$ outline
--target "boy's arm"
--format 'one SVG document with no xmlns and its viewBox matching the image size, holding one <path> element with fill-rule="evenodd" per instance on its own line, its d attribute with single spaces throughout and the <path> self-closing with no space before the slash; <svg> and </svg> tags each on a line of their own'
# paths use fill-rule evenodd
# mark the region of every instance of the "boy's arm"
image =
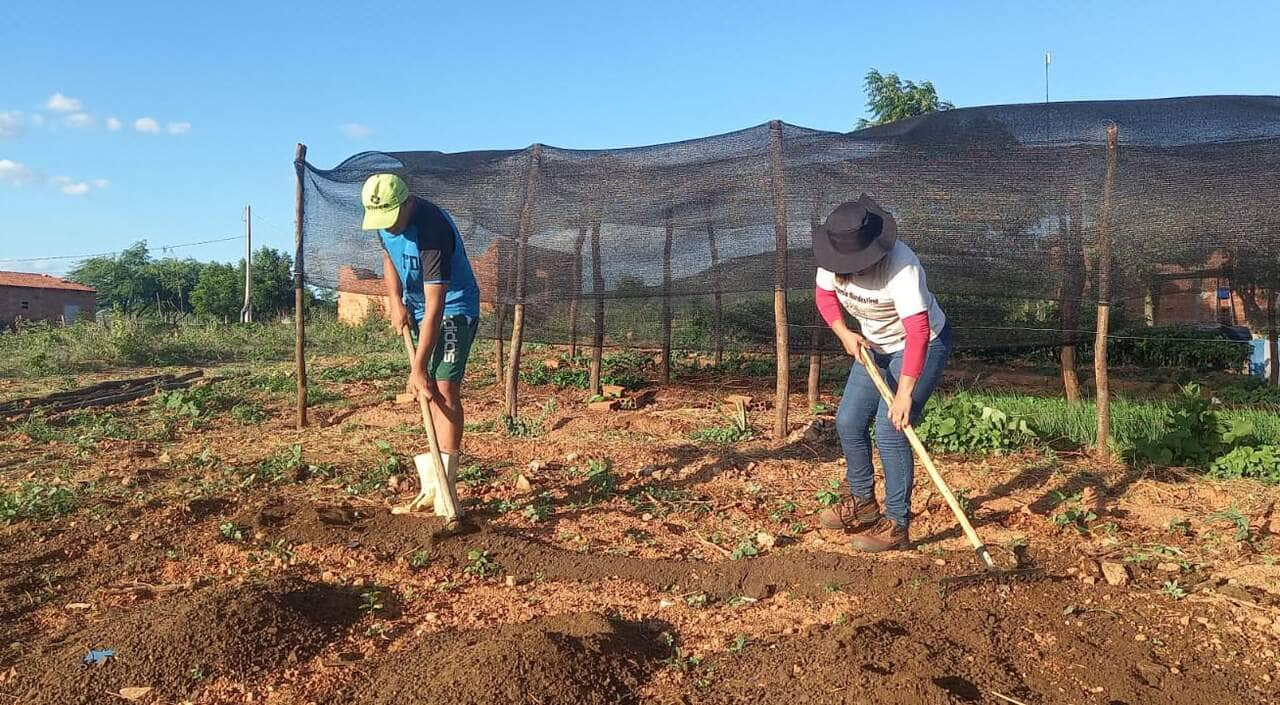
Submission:
<svg viewBox="0 0 1280 705">
<path fill-rule="evenodd" d="M 391 326 L 400 335 L 408 324 L 408 312 L 403 303 L 402 290 L 399 275 L 388 253 L 384 249 L 383 254 L 383 277 L 389 301 L 389 310 Z"/>
</svg>

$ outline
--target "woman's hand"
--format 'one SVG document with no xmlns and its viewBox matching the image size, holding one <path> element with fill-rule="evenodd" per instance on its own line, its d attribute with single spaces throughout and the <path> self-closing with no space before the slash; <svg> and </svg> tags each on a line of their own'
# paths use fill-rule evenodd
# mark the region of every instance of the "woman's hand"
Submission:
<svg viewBox="0 0 1280 705">
<path fill-rule="evenodd" d="M 865 338 L 859 334 L 846 328 L 836 332 L 847 354 L 853 357 L 860 363 L 863 358 L 863 352 L 867 346 Z"/>
<path fill-rule="evenodd" d="M 912 406 L 912 399 L 910 393 L 904 394 L 900 390 L 895 396 L 888 412 L 889 419 L 897 430 L 901 431 L 906 427 L 910 425 L 910 417 Z"/>
</svg>

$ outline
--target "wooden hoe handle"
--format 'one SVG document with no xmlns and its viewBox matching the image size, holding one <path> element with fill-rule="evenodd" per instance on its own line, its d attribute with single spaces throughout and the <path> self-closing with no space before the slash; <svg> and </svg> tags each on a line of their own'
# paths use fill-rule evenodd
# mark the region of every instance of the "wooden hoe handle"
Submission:
<svg viewBox="0 0 1280 705">
<path fill-rule="evenodd" d="M 418 396 L 414 389 L 420 408 L 423 425 L 428 437 L 429 449 L 433 465 L 437 489 L 437 495 L 441 500 L 444 506 L 446 523 L 456 522 L 460 514 L 459 509 L 454 501 L 454 492 L 445 468 L 438 443 L 438 439 L 428 401 Z M 407 327 L 402 331 L 405 348 L 412 368 L 415 351 L 410 331 Z"/>
<path fill-rule="evenodd" d="M 954 495 L 943 479 L 912 426 L 908 424 L 902 429 L 915 452 L 920 459 L 934 484 L 956 517 L 962 529 L 984 566 L 990 570 L 995 570 L 996 566 L 987 549 L 976 533 Z M 859 361 L 864 367 L 886 403 L 891 405 L 894 396 L 871 357 L 869 351 L 863 347 Z"/>
</svg>

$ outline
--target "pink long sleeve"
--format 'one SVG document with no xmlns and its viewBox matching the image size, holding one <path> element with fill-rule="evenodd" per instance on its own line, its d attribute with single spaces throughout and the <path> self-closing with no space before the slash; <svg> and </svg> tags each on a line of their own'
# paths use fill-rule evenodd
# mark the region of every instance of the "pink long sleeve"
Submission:
<svg viewBox="0 0 1280 705">
<path fill-rule="evenodd" d="M 902 322 L 905 332 L 905 347 L 901 375 L 919 378 L 924 366 L 926 359 L 931 330 L 927 310 L 904 318 Z"/>
<path fill-rule="evenodd" d="M 821 316 L 828 326 L 832 327 L 834 323 L 842 319 L 841 306 L 834 291 L 816 287 L 815 290 L 815 300 L 816 306 Z"/>
</svg>

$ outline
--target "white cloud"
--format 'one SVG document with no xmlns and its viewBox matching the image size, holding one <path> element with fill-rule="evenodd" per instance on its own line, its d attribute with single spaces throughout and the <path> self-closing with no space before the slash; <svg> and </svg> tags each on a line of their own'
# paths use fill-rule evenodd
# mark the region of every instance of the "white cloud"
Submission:
<svg viewBox="0 0 1280 705">
<path fill-rule="evenodd" d="M 117 131 L 121 129 L 123 124 L 118 118 L 114 117 L 108 117 L 106 121 L 106 126 L 108 130 L 113 131 Z"/>
<path fill-rule="evenodd" d="M 134 123 L 134 128 L 139 132 L 157 134 L 160 132 L 160 125 L 156 120 L 150 117 L 138 118 Z"/>
<path fill-rule="evenodd" d="M 18 162 L 8 159 L 0 159 L 0 183 L 8 183 L 14 185 L 21 185 L 33 179 L 34 175 L 26 166 Z"/>
<path fill-rule="evenodd" d="M 99 179 L 78 181 L 66 176 L 58 176 L 49 179 L 49 183 L 60 190 L 64 194 L 74 196 L 82 196 L 87 194 L 93 189 L 99 189 L 104 188 L 110 183 L 104 179 Z"/>
<path fill-rule="evenodd" d="M 340 128 L 345 135 L 350 138 L 356 140 L 362 140 L 370 136 L 373 131 L 371 127 L 355 122 L 341 124 Z"/>
<path fill-rule="evenodd" d="M 21 112 L 12 111 L 7 112 L 0 112 L 0 139 L 12 139 L 21 135 L 23 131 L 23 121 Z"/>
<path fill-rule="evenodd" d="M 180 135 L 188 132 L 191 127 L 191 123 L 183 121 L 184 122 L 170 122 L 166 127 L 170 135 Z"/>
<path fill-rule="evenodd" d="M 82 104 L 80 100 L 66 96 L 59 92 L 56 92 L 46 100 L 45 106 L 47 109 L 58 112 L 77 112 L 81 110 Z"/>
<path fill-rule="evenodd" d="M 95 120 L 91 115 L 81 112 L 77 112 L 66 116 L 63 121 L 67 125 L 74 128 L 90 128 L 95 126 Z"/>
</svg>

